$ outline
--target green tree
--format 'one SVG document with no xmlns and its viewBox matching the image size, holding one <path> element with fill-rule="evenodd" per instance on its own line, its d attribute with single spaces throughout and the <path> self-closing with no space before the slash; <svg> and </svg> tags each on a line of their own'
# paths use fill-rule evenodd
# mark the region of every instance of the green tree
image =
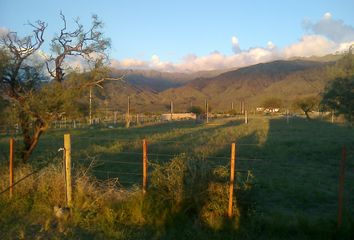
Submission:
<svg viewBox="0 0 354 240">
<path fill-rule="evenodd" d="M 334 67 L 335 68 L 334 72 L 336 73 L 335 78 L 343 78 L 350 77 L 354 75 L 354 55 L 353 53 L 354 49 L 354 45 L 353 45 L 349 47 L 348 51 L 344 52 L 343 57 L 342 57 L 338 60 L 337 61 Z"/>
<path fill-rule="evenodd" d="M 353 120 L 354 102 L 354 56 L 353 52 L 354 48 L 354 45 L 352 45 L 347 52 L 345 52 L 342 58 L 337 61 L 335 65 L 335 69 L 333 70 L 336 74 L 331 76 L 333 80 L 328 82 L 322 94 L 322 99 L 321 103 L 324 108 L 329 108 L 335 110 L 336 115 L 343 114 L 346 119 L 352 124 Z"/>
<path fill-rule="evenodd" d="M 305 114 L 307 119 L 310 119 L 309 113 L 313 111 L 315 108 L 319 106 L 319 98 L 316 96 L 308 96 L 310 97 L 306 97 L 299 99 L 295 100 L 294 104 L 295 106 L 296 107 L 302 110 Z"/>
<path fill-rule="evenodd" d="M 353 120 L 354 112 L 354 75 L 346 78 L 337 78 L 329 83 L 326 87 L 323 94 L 323 98 L 321 102 L 323 105 L 335 110 L 336 114 L 343 114 L 348 121 L 352 124 Z"/>
<path fill-rule="evenodd" d="M 279 98 L 274 97 L 270 97 L 270 98 L 265 99 L 262 104 L 262 107 L 267 108 L 281 108 L 282 106 L 282 100 Z"/>
<path fill-rule="evenodd" d="M 203 109 L 201 107 L 197 106 L 192 106 L 188 108 L 187 111 L 193 113 L 194 113 L 198 116 L 202 114 L 203 113 Z"/>
</svg>

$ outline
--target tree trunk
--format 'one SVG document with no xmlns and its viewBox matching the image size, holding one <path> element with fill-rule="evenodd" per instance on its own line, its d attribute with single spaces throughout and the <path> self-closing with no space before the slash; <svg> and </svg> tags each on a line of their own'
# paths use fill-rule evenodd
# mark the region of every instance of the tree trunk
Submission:
<svg viewBox="0 0 354 240">
<path fill-rule="evenodd" d="M 307 121 L 308 120 L 310 120 L 311 119 L 309 115 L 309 111 L 305 111 L 304 113 L 305 113 Z"/>
<path fill-rule="evenodd" d="M 35 121 L 33 127 L 31 127 L 31 122 L 29 117 L 27 113 L 21 111 L 20 116 L 21 126 L 23 135 L 24 147 L 22 151 L 22 159 L 24 163 L 26 163 L 37 145 L 41 135 L 47 128 L 48 126 L 46 122 L 42 119 L 38 117 Z"/>
</svg>

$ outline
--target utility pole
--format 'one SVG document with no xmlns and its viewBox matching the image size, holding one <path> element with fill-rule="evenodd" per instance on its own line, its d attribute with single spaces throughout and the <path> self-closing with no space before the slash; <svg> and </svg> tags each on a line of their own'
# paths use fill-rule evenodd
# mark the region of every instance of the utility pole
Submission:
<svg viewBox="0 0 354 240">
<path fill-rule="evenodd" d="M 89 124 L 92 125 L 92 86 L 90 86 L 89 91 Z"/>
<path fill-rule="evenodd" d="M 105 112 L 104 121 L 108 122 L 108 102 L 106 98 L 104 101 L 105 108 Z"/>
<path fill-rule="evenodd" d="M 205 101 L 205 105 L 206 119 L 206 123 L 209 123 L 209 119 L 208 106 L 208 102 L 206 98 Z"/>
<path fill-rule="evenodd" d="M 136 125 L 140 125 L 139 116 L 139 114 L 136 114 Z"/>
<path fill-rule="evenodd" d="M 118 124 L 117 123 L 117 111 L 114 111 L 114 125 Z"/>
<path fill-rule="evenodd" d="M 170 118 L 172 122 L 173 116 L 173 101 L 170 101 L 170 115 L 171 113 Z"/>
<path fill-rule="evenodd" d="M 289 111 L 290 110 L 286 109 L 286 116 L 287 124 L 289 124 Z"/>
<path fill-rule="evenodd" d="M 127 112 L 126 117 L 126 128 L 129 128 L 130 126 L 130 96 L 128 96 Z"/>
<path fill-rule="evenodd" d="M 100 87 L 98 88 L 104 89 L 104 87 L 102 85 L 105 80 L 114 81 L 118 80 L 118 81 L 123 79 L 124 77 L 125 76 L 118 78 L 103 78 L 99 80 L 85 84 L 84 83 L 83 87 L 89 87 L 89 124 L 91 125 L 93 123 L 92 118 L 92 87 L 95 86 Z"/>
</svg>

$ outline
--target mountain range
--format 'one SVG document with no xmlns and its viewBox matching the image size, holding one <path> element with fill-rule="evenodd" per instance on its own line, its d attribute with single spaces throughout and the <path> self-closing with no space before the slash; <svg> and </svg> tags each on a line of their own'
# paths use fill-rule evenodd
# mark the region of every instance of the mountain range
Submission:
<svg viewBox="0 0 354 240">
<path fill-rule="evenodd" d="M 185 73 L 169 73 L 150 70 L 120 70 L 112 69 L 112 77 L 124 76 L 124 82 L 106 82 L 104 96 L 110 109 L 121 112 L 126 112 L 128 95 L 130 99 L 132 112 L 169 112 L 170 102 L 173 101 L 175 112 L 185 112 L 191 105 L 203 107 L 206 99 L 214 112 L 222 112 L 230 110 L 232 103 L 237 110 L 240 101 L 244 101 L 247 109 L 251 110 L 259 106 L 268 98 L 281 98 L 284 106 L 290 106 L 295 99 L 307 96 L 320 94 L 329 79 L 327 72 L 329 66 L 334 66 L 337 56 L 327 56 L 322 58 L 282 60 L 258 64 L 242 68 L 199 72 L 189 74 Z"/>
</svg>

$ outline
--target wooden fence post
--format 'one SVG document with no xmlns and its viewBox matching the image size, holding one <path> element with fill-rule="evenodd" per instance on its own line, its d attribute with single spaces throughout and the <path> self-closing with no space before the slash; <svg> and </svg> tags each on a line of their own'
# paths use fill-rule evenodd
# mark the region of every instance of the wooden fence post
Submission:
<svg viewBox="0 0 354 240">
<path fill-rule="evenodd" d="M 340 228 L 342 223 L 343 209 L 343 201 L 344 183 L 345 170 L 346 154 L 346 147 L 347 146 L 343 145 L 342 152 L 342 156 L 340 166 L 339 186 L 338 199 L 338 228 Z"/>
<path fill-rule="evenodd" d="M 248 114 L 246 110 L 244 115 L 245 119 L 245 124 L 248 124 Z"/>
<path fill-rule="evenodd" d="M 144 195 L 146 193 L 147 185 L 147 175 L 148 173 L 147 168 L 148 166 L 147 159 L 148 161 L 147 156 L 147 143 L 146 139 L 143 139 L 143 191 Z"/>
<path fill-rule="evenodd" d="M 64 137 L 64 141 L 65 167 L 65 173 L 66 193 L 66 197 L 67 205 L 70 209 L 72 206 L 72 188 L 71 169 L 71 141 L 70 134 L 65 134 Z"/>
<path fill-rule="evenodd" d="M 230 171 L 230 175 L 229 192 L 229 198 L 228 213 L 228 217 L 231 218 L 232 218 L 233 214 L 233 201 L 234 183 L 235 168 L 235 164 L 236 148 L 235 143 L 232 143 L 231 148 L 231 154 Z"/>
<path fill-rule="evenodd" d="M 9 174 L 10 180 L 9 178 L 10 190 L 10 198 L 12 197 L 13 193 L 13 186 L 12 186 L 14 182 L 13 165 L 14 148 L 14 138 L 10 138 L 9 145 L 10 145 L 9 162 Z"/>
</svg>

